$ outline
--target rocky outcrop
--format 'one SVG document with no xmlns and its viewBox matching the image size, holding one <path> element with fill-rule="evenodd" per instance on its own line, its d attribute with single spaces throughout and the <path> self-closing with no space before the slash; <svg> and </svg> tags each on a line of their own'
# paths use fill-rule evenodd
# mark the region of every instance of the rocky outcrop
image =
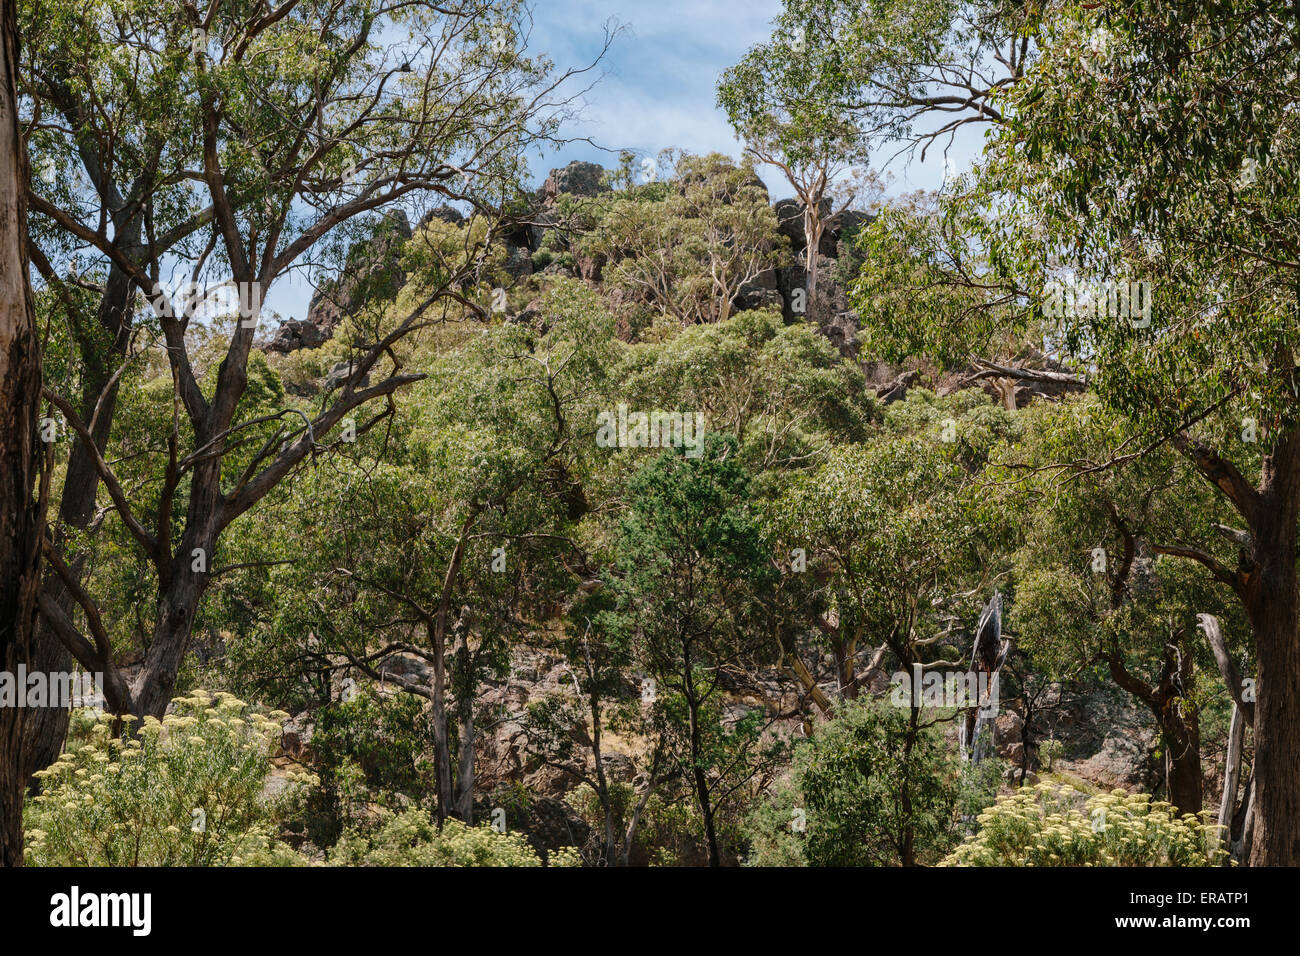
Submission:
<svg viewBox="0 0 1300 956">
<path fill-rule="evenodd" d="M 290 319 L 282 324 L 266 347 L 267 352 L 287 353 L 301 349 L 313 349 L 319 347 L 329 340 L 329 333 L 307 320 Z"/>
<path fill-rule="evenodd" d="M 605 170 L 598 164 L 576 160 L 561 168 L 552 170 L 543 186 L 542 193 L 543 202 L 550 204 L 561 193 L 590 197 L 610 189 L 605 179 Z"/>
<path fill-rule="evenodd" d="M 266 346 L 267 352 L 286 353 L 305 348 L 316 348 L 329 340 L 340 323 L 347 317 L 356 314 L 365 304 L 390 299 L 396 295 L 407 279 L 400 265 L 401 250 L 413 233 L 405 214 L 399 210 L 381 219 L 370 237 L 354 245 L 349 251 L 342 275 L 337 279 L 323 282 L 311 299 L 305 320 L 290 319 L 281 326 Z M 457 215 L 450 207 L 439 207 Z"/>
</svg>

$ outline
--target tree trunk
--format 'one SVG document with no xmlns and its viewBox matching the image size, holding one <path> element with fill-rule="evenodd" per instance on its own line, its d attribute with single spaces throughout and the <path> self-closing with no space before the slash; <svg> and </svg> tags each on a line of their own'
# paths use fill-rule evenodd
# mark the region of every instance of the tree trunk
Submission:
<svg viewBox="0 0 1300 956">
<path fill-rule="evenodd" d="M 1283 529 L 1281 520 L 1275 527 L 1277 537 L 1289 538 L 1285 558 L 1259 569 L 1258 599 L 1248 601 L 1247 610 L 1252 625 L 1258 662 L 1257 697 L 1255 708 L 1256 825 L 1250 863 L 1254 866 L 1300 866 L 1300 673 L 1300 646 L 1297 642 L 1297 605 L 1294 547 L 1295 514 L 1291 514 L 1289 529 Z"/>
<path fill-rule="evenodd" d="M 435 757 L 435 766 L 437 793 L 437 821 L 440 828 L 452 810 L 452 782 L 447 708 L 446 703 L 446 668 L 443 641 L 434 638 L 434 647 L 432 709 L 432 717 Z"/>
<path fill-rule="evenodd" d="M 899 845 L 901 865 L 908 867 L 915 866 L 915 826 L 913 818 L 913 808 L 910 790 L 910 757 L 918 738 L 920 709 L 915 704 L 911 707 L 908 731 L 905 739 L 903 755 L 904 763 L 900 792 L 900 806 L 902 817 L 902 831 Z"/>
<path fill-rule="evenodd" d="M 458 765 L 455 790 L 454 809 L 455 816 L 467 825 L 473 825 L 473 806 L 475 774 L 476 733 L 473 714 L 474 696 L 472 687 L 467 687 L 457 695 L 458 729 Z M 468 644 L 468 633 L 466 629 L 463 639 L 465 667 L 472 672 L 474 667 Z M 472 684 L 472 674 L 466 674 L 466 684 Z"/>
<path fill-rule="evenodd" d="M 1225 848 L 1231 846 L 1231 826 L 1236 803 L 1243 753 L 1246 721 L 1242 709 L 1234 704 L 1229 732 L 1228 746 L 1225 760 L 1224 781 L 1217 821 Z"/>
<path fill-rule="evenodd" d="M 113 347 L 106 360 L 97 333 L 83 329 L 78 336 L 82 365 L 81 417 L 89 424 L 102 395 L 103 399 L 93 431 L 94 443 L 101 453 L 106 449 L 118 395 L 117 383 L 111 383 L 115 362 L 124 357 L 129 340 L 130 324 L 128 308 L 131 286 L 124 272 L 115 264 L 111 269 L 98 314 L 99 326 L 113 338 Z M 61 547 L 65 529 L 84 532 L 94 515 L 99 478 L 91 453 L 82 441 L 73 439 L 60 498 L 58 543 Z M 66 734 L 70 711 L 63 708 L 44 708 L 32 714 L 26 734 L 26 771 L 29 776 L 49 766 L 59 756 Z M 49 673 L 71 670 L 72 656 L 51 626 L 40 618 L 33 646 L 32 667 Z M 71 618 L 74 614 L 74 599 L 61 578 L 51 570 L 44 575 L 42 591 Z M 69 561 L 69 569 L 79 578 L 83 563 L 75 558 Z M 39 791 L 39 781 L 33 776 L 29 782 L 34 791 Z"/>
<path fill-rule="evenodd" d="M 683 688 L 689 713 L 689 723 L 692 770 L 692 778 L 698 805 L 704 826 L 709 867 L 721 867 L 721 861 L 713 811 L 707 778 L 702 765 L 703 757 L 702 729 L 699 720 L 700 702 L 697 698 L 693 679 L 690 650 L 688 645 L 684 650 Z"/>
<path fill-rule="evenodd" d="M 161 719 L 172 699 L 176 679 L 188 648 L 196 609 L 206 589 L 209 576 L 190 571 L 189 552 L 183 545 L 175 563 L 175 577 L 160 601 L 153 635 L 140 670 L 131 686 L 132 710 L 137 717 L 151 716 Z M 183 562 L 185 570 L 176 573 Z"/>
<path fill-rule="evenodd" d="M 810 307 L 812 299 L 816 296 L 818 273 L 818 252 L 824 228 L 820 213 L 820 194 L 812 197 L 813 201 L 805 202 L 805 238 L 807 243 L 805 263 L 808 280 L 807 290 Z"/>
<path fill-rule="evenodd" d="M 1188 813 L 1199 814 L 1203 807 L 1203 782 L 1199 743 L 1199 729 L 1196 717 L 1194 713 L 1184 719 L 1172 714 L 1162 727 L 1165 743 L 1167 797 L 1180 815 Z M 1171 708 L 1177 706 L 1177 699 L 1165 705 Z"/>
<path fill-rule="evenodd" d="M 1255 826 L 1250 861 L 1251 866 L 1300 866 L 1300 623 L 1297 606 L 1297 508 L 1300 503 L 1300 433 L 1292 431 L 1264 459 L 1257 521 L 1251 523 L 1256 567 L 1249 576 L 1245 597 L 1246 611 L 1251 624 L 1258 662 L 1257 697 L 1254 710 L 1255 770 Z"/>
<path fill-rule="evenodd" d="M 0 669 L 13 673 L 30 663 L 36 617 L 42 515 L 33 500 L 37 469 L 41 364 L 28 271 L 26 193 L 28 179 L 25 152 L 18 128 L 16 67 L 20 56 L 14 0 L 0 0 L 0 27 L 3 31 L 3 52 L 0 56 Z M 23 739 L 30 710 L 24 707 L 0 707 L 0 866 L 20 866 L 23 854 L 22 813 L 25 783 Z"/>
</svg>

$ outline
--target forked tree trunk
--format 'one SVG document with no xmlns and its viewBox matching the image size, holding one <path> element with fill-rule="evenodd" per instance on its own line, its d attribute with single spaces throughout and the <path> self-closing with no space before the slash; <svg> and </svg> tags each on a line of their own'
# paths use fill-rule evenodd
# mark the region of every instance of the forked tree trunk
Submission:
<svg viewBox="0 0 1300 956">
<path fill-rule="evenodd" d="M 41 529 L 41 515 L 33 500 L 39 448 L 38 427 L 41 366 L 28 271 L 26 198 L 27 176 L 25 153 L 18 127 L 16 65 L 20 59 L 15 0 L 0 0 L 0 29 L 3 33 L 0 55 L 0 669 L 12 673 L 29 664 L 36 619 Z M 0 709 L 0 866 L 22 865 L 22 807 L 26 782 L 23 741 L 28 708 L 4 707 Z"/>
</svg>

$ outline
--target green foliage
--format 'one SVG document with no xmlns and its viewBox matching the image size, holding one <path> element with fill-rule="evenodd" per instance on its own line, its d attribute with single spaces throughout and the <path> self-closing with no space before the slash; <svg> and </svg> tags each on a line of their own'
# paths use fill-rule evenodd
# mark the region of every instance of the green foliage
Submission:
<svg viewBox="0 0 1300 956">
<path fill-rule="evenodd" d="M 349 830 L 329 853 L 329 863 L 336 866 L 459 867 L 540 867 L 543 861 L 520 834 L 498 832 L 489 825 L 470 827 L 457 820 L 448 820 L 440 832 L 430 820 L 428 814 L 417 810 L 409 810 L 396 814 L 383 812 L 377 822 L 362 830 Z M 577 850 L 566 848 L 551 855 L 546 866 L 578 866 Z"/>
<path fill-rule="evenodd" d="M 1172 867 L 1222 866 L 1227 854 L 1219 847 L 1218 826 L 1209 823 L 1208 810 L 1200 821 L 1192 813 L 1177 818 L 1168 802 L 1153 802 L 1149 796 L 1117 790 L 1087 797 L 1070 787 L 1043 783 L 998 799 L 996 805 L 978 816 L 982 829 L 943 861 L 944 866 L 1089 866 Z"/>
<path fill-rule="evenodd" d="M 161 721 L 147 717 L 136 735 L 114 736 L 112 715 L 85 718 L 84 739 L 75 736 L 55 765 L 40 773 L 45 791 L 29 800 L 24 815 L 28 864 L 51 866 L 170 866 L 282 865 L 295 859 L 292 851 L 276 839 L 279 811 L 287 805 L 288 795 L 273 800 L 263 793 L 272 769 L 269 757 L 277 744 L 282 712 L 265 716 L 227 693 L 213 699 L 199 694 L 176 699 L 176 711 Z M 315 782 L 304 775 L 289 778 L 294 784 Z"/>
<path fill-rule="evenodd" d="M 581 252 L 605 262 L 605 283 L 624 292 L 627 302 L 640 304 L 629 323 L 639 331 L 652 321 L 669 318 L 673 327 L 728 319 L 741 286 L 780 262 L 779 251 L 785 242 L 776 231 L 777 222 L 765 189 L 748 161 L 738 164 L 718 153 L 702 157 L 682 155 L 675 164 L 675 178 L 657 201 L 638 194 L 613 193 L 595 228 L 579 244 Z"/>
<path fill-rule="evenodd" d="M 383 697 L 363 687 L 349 701 L 332 704 L 317 711 L 311 743 L 313 762 L 320 775 L 323 790 L 337 818 L 348 821 L 359 817 L 372 801 L 390 807 L 413 801 L 423 805 L 431 789 L 432 771 L 426 708 L 422 698 L 399 693 Z"/>
<path fill-rule="evenodd" d="M 865 866 L 897 865 L 903 860 L 904 844 L 910 838 L 917 863 L 935 862 L 960 839 L 961 772 L 955 752 L 938 728 L 949 724 L 913 723 L 912 711 L 865 698 L 841 703 L 831 720 L 819 726 L 813 737 L 796 748 L 790 781 L 773 789 L 766 802 L 749 817 L 748 832 L 752 848 L 749 863 L 758 865 Z"/>
</svg>

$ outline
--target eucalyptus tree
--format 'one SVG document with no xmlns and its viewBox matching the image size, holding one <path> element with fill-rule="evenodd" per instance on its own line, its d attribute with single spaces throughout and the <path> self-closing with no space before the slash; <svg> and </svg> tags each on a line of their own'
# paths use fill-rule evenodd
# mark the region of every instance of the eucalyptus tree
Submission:
<svg viewBox="0 0 1300 956">
<path fill-rule="evenodd" d="M 605 404 L 605 375 L 615 363 L 614 321 L 591 290 L 563 281 L 542 298 L 543 328 L 502 322 L 410 359 L 426 369 L 427 379 L 412 390 L 416 401 L 399 412 L 386 430 L 360 436 L 346 454 L 293 481 L 270 505 L 281 535 L 258 535 L 246 519 L 236 529 L 237 558 L 248 582 L 222 595 L 223 607 L 232 608 L 244 590 L 269 595 L 277 613 L 240 622 L 227 611 L 226 619 L 249 641 L 252 670 L 278 660 L 301 682 L 314 681 L 324 693 L 333 693 L 338 673 L 364 676 L 420 698 L 430 704 L 439 820 L 451 814 L 469 822 L 473 811 L 478 697 L 485 682 L 507 675 L 512 646 L 533 634 L 548 609 L 592 575 L 573 528 L 587 513 L 585 478 L 600 459 L 594 439 L 597 410 Z M 399 672 L 389 658 L 409 653 L 427 666 L 427 678 Z M 296 654 L 305 632 L 314 636 L 310 655 Z"/>
<path fill-rule="evenodd" d="M 1022 299 L 1010 322 L 1056 324 L 1053 341 L 1088 371 L 1104 404 L 1127 417 L 1137 434 L 1096 465 L 1122 462 L 1168 443 L 1237 513 L 1223 543 L 1180 551 L 1235 593 L 1248 618 L 1259 669 L 1255 719 L 1258 797 L 1253 864 L 1292 864 L 1300 861 L 1300 736 L 1300 640 L 1296 568 L 1300 483 L 1300 446 L 1295 385 L 1296 309 L 1296 53 L 1285 4 L 1230 3 L 1210 9 L 1156 0 L 1132 4 L 1071 5 L 1060 10 L 1037 31 L 1041 51 L 1022 79 L 1005 91 L 1007 123 L 993 136 L 979 180 L 951 204 L 948 225 L 971 224 L 989 258 L 988 287 L 1014 289 Z"/>
<path fill-rule="evenodd" d="M 766 191 L 749 162 L 739 163 L 716 153 L 704 156 L 680 155 L 674 165 L 673 180 L 614 192 L 604 198 L 596 227 L 578 243 L 582 253 L 605 260 L 604 281 L 684 325 L 728 320 L 742 286 L 778 265 L 781 240 Z"/>
<path fill-rule="evenodd" d="M 629 484 L 629 506 L 618 533 L 617 612 L 635 632 L 636 656 L 651 682 L 643 693 L 668 726 L 669 756 L 692 795 L 699 815 L 710 867 L 723 864 L 723 845 L 719 837 L 719 815 L 733 808 L 772 764 L 773 741 L 767 732 L 776 715 L 748 706 L 734 719 L 724 716 L 726 689 L 744 685 L 757 665 L 771 660 L 774 652 L 761 627 L 762 601 L 775 582 L 762 534 L 747 494 L 749 477 L 737 459 L 734 439 L 712 433 L 698 457 L 688 457 L 680 450 L 666 451 L 639 469 Z"/>
<path fill-rule="evenodd" d="M 39 543 L 43 533 L 44 503 L 48 488 L 48 470 L 40 486 L 40 505 L 34 500 L 41 461 L 38 427 L 41 349 L 36 327 L 27 253 L 25 188 L 27 167 L 19 125 L 17 71 L 19 40 L 15 3 L 5 0 L 0 6 L 0 185 L 0 304 L 0 452 L 0 671 L 12 675 L 32 663 L 31 650 L 36 628 L 36 593 L 39 583 Z M 11 705 L 0 708 L 0 867 L 22 864 L 22 806 L 25 782 L 22 757 L 27 708 Z"/>
<path fill-rule="evenodd" d="M 942 404 L 917 391 L 906 402 L 890 406 L 884 429 L 860 443 L 835 447 L 820 466 L 798 475 L 770 506 L 766 519 L 790 578 L 806 577 L 806 603 L 817 640 L 831 652 L 836 682 L 835 696 L 852 698 L 882 675 L 890 661 L 910 671 L 915 666 L 957 666 L 957 622 L 977 608 L 976 594 L 991 587 L 1005 556 L 998 553 L 994 539 L 1006 516 L 978 494 L 979 467 L 991 446 L 1011 433 L 1009 415 L 970 393 Z M 797 666 L 807 691 L 813 692 L 811 668 Z"/>
<path fill-rule="evenodd" d="M 1078 472 L 1064 462 L 1100 459 L 1125 433 L 1125 422 L 1090 397 L 1061 405 L 1034 408 L 1022 442 L 1004 451 L 1002 466 L 992 471 L 1023 503 L 1019 521 L 1024 530 L 1015 558 L 1015 598 L 1009 618 L 1020 648 L 1057 680 L 1072 680 L 1097 667 L 1151 714 L 1161 732 L 1168 800 L 1182 813 L 1200 814 L 1203 802 L 1201 711 L 1225 696 L 1211 651 L 1198 632 L 1197 614 L 1210 613 L 1232 620 L 1231 632 L 1238 637 L 1246 630 L 1235 611 L 1231 591 L 1203 570 L 1178 558 L 1188 547 L 1209 547 L 1231 512 L 1209 487 L 1201 487 L 1189 466 L 1175 452 L 1164 448 L 1118 467 Z"/>
<path fill-rule="evenodd" d="M 848 49 L 839 42 L 838 30 L 844 13 L 814 4 L 798 4 L 798 10 L 778 19 L 774 38 L 750 50 L 741 62 L 725 71 L 718 84 L 718 101 L 744 144 L 746 152 L 755 159 L 778 170 L 803 204 L 803 225 L 806 242 L 805 261 L 808 297 L 816 295 L 818 272 L 818 249 L 826 225 L 824 203 L 839 178 L 870 155 L 862 119 L 850 108 L 849 89 L 841 80 L 847 68 Z"/>
<path fill-rule="evenodd" d="M 50 388 L 45 392 L 90 454 L 114 512 L 152 564 L 159 588 L 155 624 L 139 673 L 128 687 L 117 673 L 95 601 L 50 545 L 51 563 L 83 612 L 94 641 L 83 637 L 68 614 L 52 600 L 42 600 L 42 615 L 79 661 L 108 675 L 107 697 L 114 710 L 158 714 L 168 701 L 223 532 L 306 459 L 349 414 L 422 378 L 399 367 L 393 357 L 394 345 L 467 305 L 459 290 L 476 272 L 478 255 L 400 315 L 390 315 L 354 358 L 349 378 L 304 422 L 292 410 L 241 422 L 238 415 L 262 304 L 273 285 L 338 229 L 358 216 L 416 205 L 429 197 L 463 202 L 490 220 L 514 194 L 524 172 L 520 153 L 531 143 L 554 137 L 568 108 L 559 87 L 573 72 L 555 74 L 546 60 L 527 57 L 520 44 L 526 12 L 519 3 L 466 0 L 452 4 L 299 3 L 280 6 L 228 0 L 201 11 L 187 4 L 96 7 L 87 13 L 89 30 L 121 31 L 122 69 L 167 75 L 186 101 L 183 124 L 164 113 L 161 142 L 185 156 L 172 178 L 181 191 L 127 197 L 127 213 L 142 216 L 147 241 L 158 204 L 194 202 L 203 221 L 190 253 L 167 256 L 153 244 L 142 261 L 124 254 L 114 230 L 93 227 L 111 212 L 103 187 L 90 199 L 98 214 L 84 217 L 34 192 L 31 208 L 122 273 L 155 313 L 174 389 L 168 446 L 155 454 L 156 510 L 148 527 L 93 439 L 99 421 Z M 163 273 L 179 269 L 193 281 L 234 291 L 239 314 L 212 382 L 204 388 L 189 344 L 196 310 L 192 296 L 168 296 Z M 247 443 L 259 449 L 236 475 L 228 454 Z M 156 142 L 147 123 L 140 139 L 146 162 Z M 362 433 L 386 416 L 381 412 L 356 426 Z"/>
</svg>

